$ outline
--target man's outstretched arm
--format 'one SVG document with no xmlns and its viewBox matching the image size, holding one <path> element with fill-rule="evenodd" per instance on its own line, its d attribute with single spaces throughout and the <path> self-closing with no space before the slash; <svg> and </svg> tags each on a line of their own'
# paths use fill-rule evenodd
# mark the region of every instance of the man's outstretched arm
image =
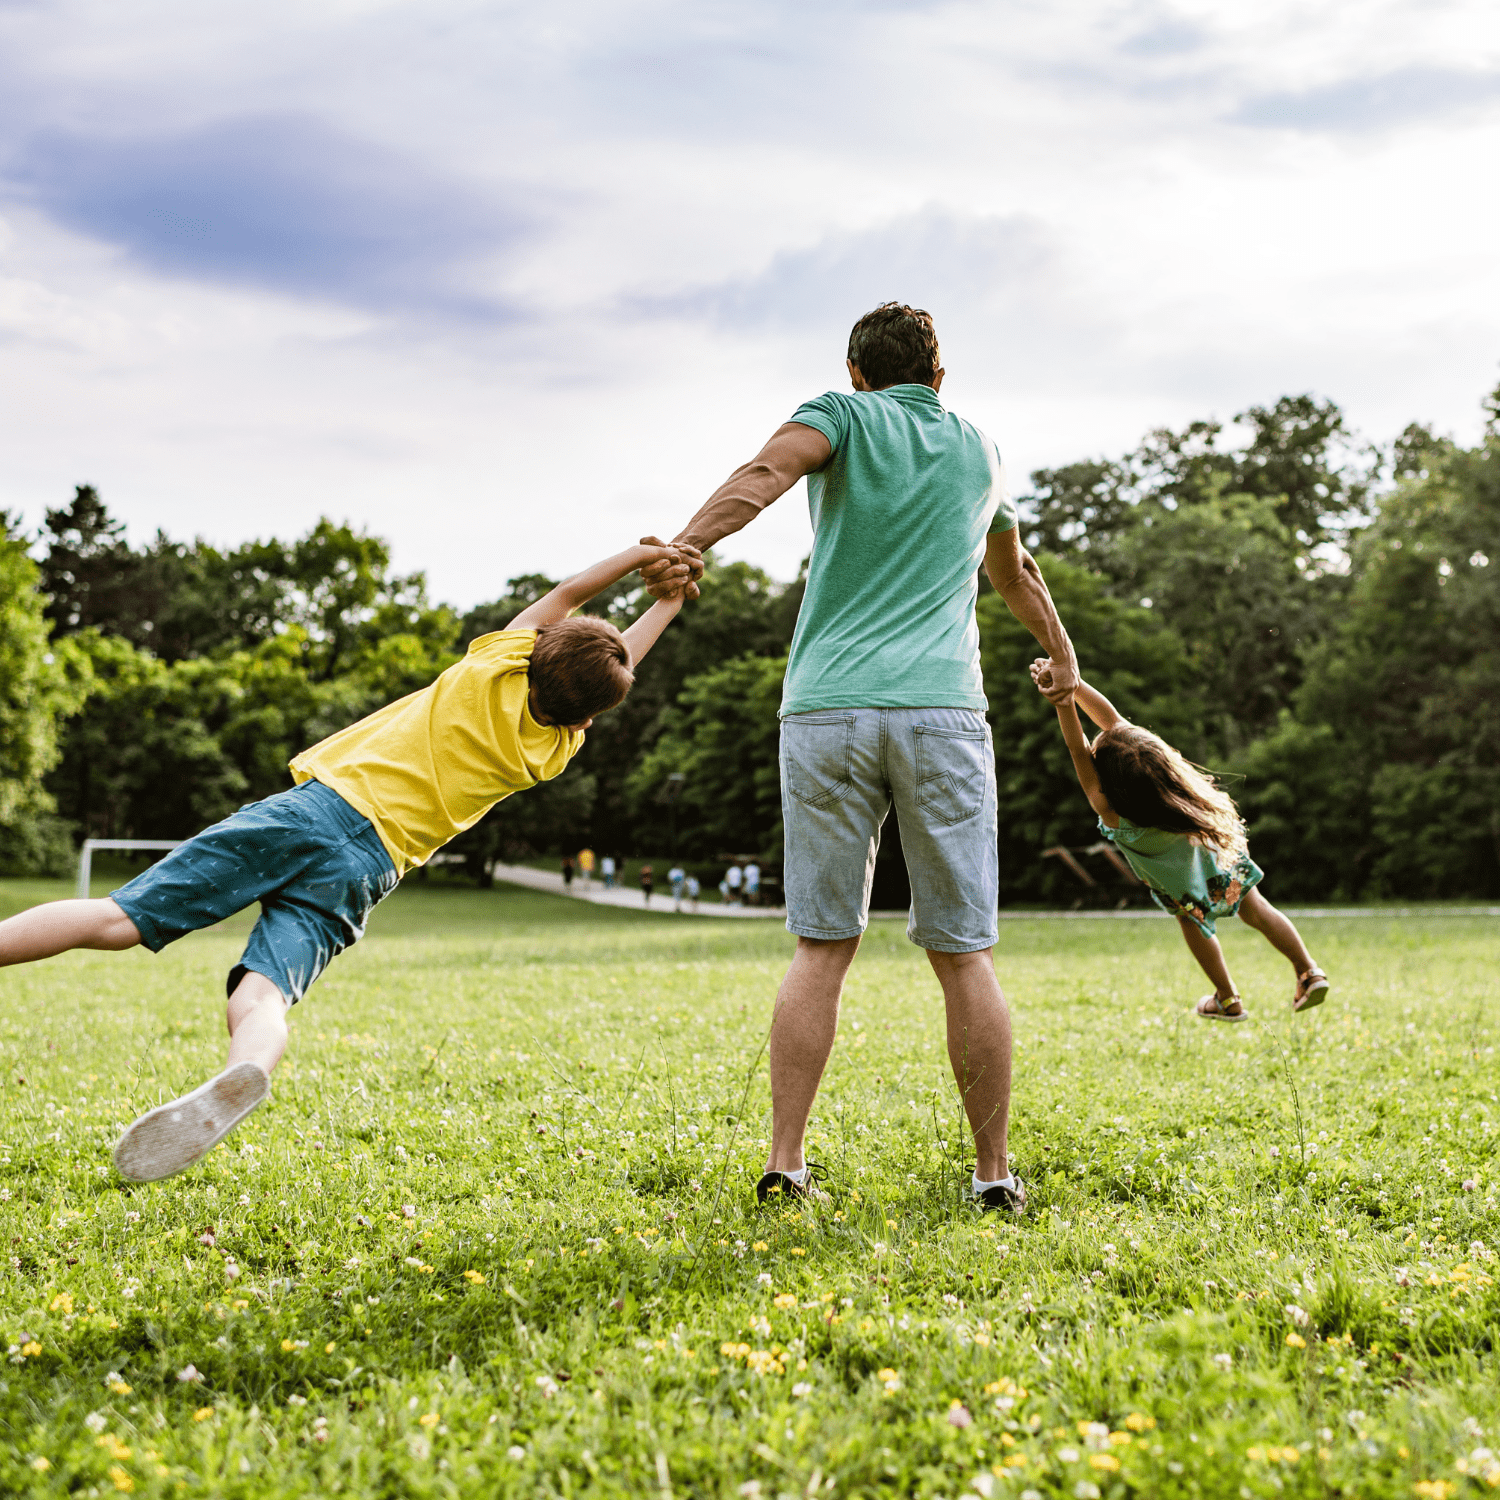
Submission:
<svg viewBox="0 0 1500 1500">
<path fill-rule="evenodd" d="M 739 468 L 715 491 L 674 540 L 685 544 L 700 553 L 725 537 L 743 528 L 805 475 L 824 466 L 832 454 L 831 444 L 819 430 L 791 421 L 777 430 L 753 460 Z M 648 567 L 641 572 L 653 594 L 660 596 L 673 586 L 666 580 L 653 577 L 655 569 Z"/>
<path fill-rule="evenodd" d="M 1065 704 L 1073 695 L 1079 682 L 1076 655 L 1035 561 L 1021 545 L 1017 528 L 989 534 L 984 566 L 990 580 L 1016 618 L 1029 630 L 1051 659 L 1051 685 L 1039 688 L 1053 705 Z"/>
</svg>

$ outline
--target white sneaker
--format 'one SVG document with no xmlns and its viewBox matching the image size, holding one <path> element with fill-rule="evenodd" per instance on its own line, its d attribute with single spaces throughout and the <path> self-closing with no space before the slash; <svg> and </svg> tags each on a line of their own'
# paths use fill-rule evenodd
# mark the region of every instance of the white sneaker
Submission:
<svg viewBox="0 0 1500 1500">
<path fill-rule="evenodd" d="M 128 1181 L 157 1181 L 182 1171 L 198 1162 L 270 1094 L 270 1079 L 263 1069 L 253 1062 L 243 1062 L 228 1069 L 190 1093 L 142 1114 L 123 1134 L 113 1152 L 116 1168 Z"/>
</svg>

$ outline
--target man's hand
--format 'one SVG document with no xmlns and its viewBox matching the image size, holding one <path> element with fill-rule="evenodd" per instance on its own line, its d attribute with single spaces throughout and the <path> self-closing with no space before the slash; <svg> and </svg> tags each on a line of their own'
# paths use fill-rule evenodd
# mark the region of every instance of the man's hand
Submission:
<svg viewBox="0 0 1500 1500">
<path fill-rule="evenodd" d="M 667 543 L 654 536 L 640 538 L 640 545 L 667 548 L 673 553 L 673 559 L 654 562 L 641 567 L 640 573 L 649 593 L 659 599 L 675 596 L 680 590 L 688 600 L 697 599 L 700 594 L 697 582 L 704 574 L 704 565 L 701 552 L 690 544 L 681 542 Z"/>
<path fill-rule="evenodd" d="M 1049 658 L 1040 658 L 1030 664 L 1031 679 L 1045 698 L 1056 707 L 1071 702 L 1078 688 L 1080 679 L 1075 667 L 1067 662 L 1056 662 Z"/>
</svg>

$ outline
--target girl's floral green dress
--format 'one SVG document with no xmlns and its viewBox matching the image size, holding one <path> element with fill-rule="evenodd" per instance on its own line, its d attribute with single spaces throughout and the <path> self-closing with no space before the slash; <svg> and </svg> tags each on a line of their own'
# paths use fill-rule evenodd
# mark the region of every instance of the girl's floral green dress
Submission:
<svg viewBox="0 0 1500 1500">
<path fill-rule="evenodd" d="M 1215 936 L 1215 919 L 1235 915 L 1244 896 L 1260 882 L 1264 873 L 1247 854 L 1231 854 L 1194 842 L 1189 835 L 1157 829 L 1140 827 L 1121 816 L 1118 829 L 1110 829 L 1101 818 L 1098 825 L 1104 837 L 1117 847 L 1163 911 L 1192 920 L 1206 936 Z"/>
</svg>

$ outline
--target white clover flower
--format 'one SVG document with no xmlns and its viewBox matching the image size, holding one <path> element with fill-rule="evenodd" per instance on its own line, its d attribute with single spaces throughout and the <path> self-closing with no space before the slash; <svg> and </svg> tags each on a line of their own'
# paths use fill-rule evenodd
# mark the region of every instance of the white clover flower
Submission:
<svg viewBox="0 0 1500 1500">
<path fill-rule="evenodd" d="M 1285 1304 L 1285 1312 L 1290 1321 L 1299 1327 L 1307 1327 L 1310 1321 L 1309 1314 L 1300 1306 L 1294 1303 Z"/>
<path fill-rule="evenodd" d="M 1217 1353 L 1212 1357 L 1212 1361 L 1216 1367 L 1222 1371 L 1228 1372 L 1232 1368 L 1233 1362 L 1233 1354 L 1227 1353 Z"/>
<path fill-rule="evenodd" d="M 526 1451 L 524 1447 L 517 1445 L 513 1445 L 507 1451 L 507 1456 L 513 1461 L 518 1462 L 523 1461 L 526 1455 Z"/>
<path fill-rule="evenodd" d="M 813 1390 L 813 1387 L 809 1382 L 797 1382 L 792 1388 L 792 1393 L 795 1398 L 802 1399 L 810 1396 Z"/>
</svg>

